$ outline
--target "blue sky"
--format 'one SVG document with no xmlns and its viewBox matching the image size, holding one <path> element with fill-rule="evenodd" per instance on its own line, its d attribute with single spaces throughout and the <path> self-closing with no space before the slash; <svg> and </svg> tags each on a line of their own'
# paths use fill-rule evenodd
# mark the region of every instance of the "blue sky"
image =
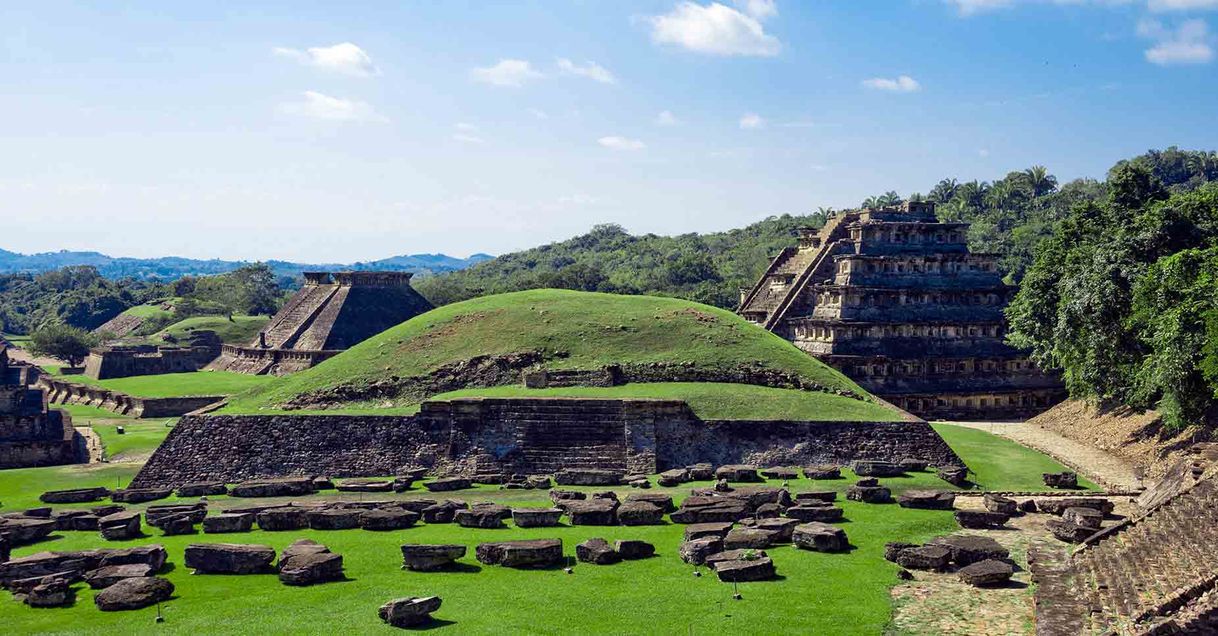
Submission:
<svg viewBox="0 0 1218 636">
<path fill-rule="evenodd" d="M 501 253 L 573 236 L 600 222 L 618 222 L 633 232 L 677 233 L 728 229 L 779 213 L 849 206 L 878 191 L 925 191 L 941 177 L 989 179 L 1039 163 L 1061 178 L 1100 177 L 1114 161 L 1157 147 L 1218 148 L 1218 0 L 1113 0 L 673 1 L 99 3 L 95 6 L 43 0 L 0 6 L 0 247 L 19 252 L 88 248 L 116 255 L 350 261 L 421 252 Z"/>
</svg>

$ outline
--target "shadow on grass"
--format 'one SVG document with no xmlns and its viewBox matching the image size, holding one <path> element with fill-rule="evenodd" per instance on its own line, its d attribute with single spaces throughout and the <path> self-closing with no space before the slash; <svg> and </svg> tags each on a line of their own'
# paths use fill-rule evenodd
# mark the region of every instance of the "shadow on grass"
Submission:
<svg viewBox="0 0 1218 636">
<path fill-rule="evenodd" d="M 440 619 L 433 617 L 426 623 L 421 625 L 408 627 L 403 627 L 397 628 L 406 631 L 425 631 L 442 628 L 455 625 L 456 621 Z"/>
</svg>

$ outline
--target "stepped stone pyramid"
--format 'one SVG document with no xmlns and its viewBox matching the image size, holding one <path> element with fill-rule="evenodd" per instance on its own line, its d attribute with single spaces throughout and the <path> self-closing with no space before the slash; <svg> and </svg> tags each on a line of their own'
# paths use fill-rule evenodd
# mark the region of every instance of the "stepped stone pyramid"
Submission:
<svg viewBox="0 0 1218 636">
<path fill-rule="evenodd" d="M 1006 344 L 1003 311 L 1016 289 L 1003 283 L 994 254 L 969 253 L 966 223 L 937 221 L 933 202 L 907 202 L 899 206 L 838 212 L 820 230 L 801 230 L 798 245 L 782 250 L 752 289 L 743 291 L 738 313 L 838 369 L 871 392 L 908 411 L 924 417 L 952 419 L 1022 417 L 1038 412 L 1066 396 L 1059 380 L 1036 369 L 1026 355 Z"/>
<path fill-rule="evenodd" d="M 10 363 L 6 347 L 0 343 L 0 469 L 68 464 L 82 461 L 83 441 L 72 425 L 70 416 L 60 410 L 48 410 L 43 391 L 29 387 L 38 379 L 38 367 Z"/>
<path fill-rule="evenodd" d="M 1218 444 L 1197 444 L 1194 457 L 1185 460 L 1138 500 L 1145 512 L 1091 537 L 1066 560 L 1055 562 L 1050 553 L 1030 553 L 1033 577 L 1038 586 L 1036 594 L 1037 634 L 1041 636 L 1062 636 L 1080 634 L 1218 634 Z"/>
<path fill-rule="evenodd" d="M 360 271 L 356 272 L 306 272 L 304 285 L 271 320 L 263 331 L 247 346 L 224 345 L 220 356 L 209 368 L 253 374 L 283 374 L 308 368 L 372 336 L 433 308 L 431 304 L 410 286 L 411 272 Z"/>
</svg>

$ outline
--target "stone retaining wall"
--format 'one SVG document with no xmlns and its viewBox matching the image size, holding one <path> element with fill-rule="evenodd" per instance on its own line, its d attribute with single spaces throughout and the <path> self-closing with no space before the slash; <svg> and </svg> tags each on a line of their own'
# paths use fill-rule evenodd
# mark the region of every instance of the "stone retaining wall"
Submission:
<svg viewBox="0 0 1218 636">
<path fill-rule="evenodd" d="M 48 402 L 52 404 L 77 404 L 96 407 L 119 414 L 141 418 L 177 417 L 223 400 L 225 396 L 192 396 L 161 398 L 150 398 L 138 397 L 96 386 L 76 383 L 43 375 L 38 378 L 38 387 L 45 390 Z"/>
<path fill-rule="evenodd" d="M 337 477 L 390 476 L 412 467 L 425 467 L 437 474 L 496 475 L 507 473 L 551 473 L 565 467 L 648 473 L 699 462 L 778 464 L 845 462 L 859 458 L 896 460 L 913 457 L 939 465 L 961 461 L 925 422 L 845 422 L 701 421 L 681 401 L 560 398 L 469 398 L 424 403 L 418 416 L 298 415 L 200 415 L 183 418 L 133 481 L 135 487 L 172 486 L 195 481 L 237 481 L 254 478 L 315 475 Z"/>
</svg>

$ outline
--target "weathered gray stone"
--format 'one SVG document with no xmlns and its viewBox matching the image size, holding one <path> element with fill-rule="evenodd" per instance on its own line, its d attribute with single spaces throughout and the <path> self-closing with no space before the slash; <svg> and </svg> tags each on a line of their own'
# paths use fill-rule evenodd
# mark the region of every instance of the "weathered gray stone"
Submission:
<svg viewBox="0 0 1218 636">
<path fill-rule="evenodd" d="M 825 552 L 836 552 L 845 551 L 850 547 L 845 531 L 839 528 L 824 523 L 812 522 L 795 527 L 792 537 L 792 541 L 797 547 L 809 550 Z"/>
<path fill-rule="evenodd" d="M 776 518 L 758 519 L 753 523 L 752 527 L 773 533 L 772 542 L 791 542 L 794 529 L 801 523 L 796 519 Z"/>
<path fill-rule="evenodd" d="M 1062 520 L 1076 525 L 1095 530 L 1099 530 L 1101 526 L 1104 515 L 1099 511 L 1092 508 L 1078 507 L 1071 507 L 1063 511 L 1062 516 Z"/>
<path fill-rule="evenodd" d="M 141 535 L 141 515 L 137 512 L 122 512 L 100 518 L 98 524 L 101 535 L 104 539 L 112 541 L 135 539 Z"/>
<path fill-rule="evenodd" d="M 359 526 L 365 530 L 380 531 L 387 531 L 403 529 L 413 526 L 420 519 L 420 514 L 406 509 L 374 509 L 361 512 L 358 518 Z"/>
<path fill-rule="evenodd" d="M 416 571 L 435 571 L 451 566 L 455 560 L 465 556 L 467 550 L 466 546 L 457 544 L 439 544 L 435 545 L 417 544 L 406 544 L 401 546 L 404 568 Z"/>
<path fill-rule="evenodd" d="M 686 482 L 691 481 L 690 475 L 688 470 L 683 468 L 678 468 L 662 472 L 658 475 L 657 482 L 661 487 L 674 487 Z"/>
<path fill-rule="evenodd" d="M 714 478 L 714 468 L 712 464 L 708 463 L 698 463 L 686 467 L 691 481 L 706 481 Z"/>
<path fill-rule="evenodd" d="M 193 523 L 200 523 L 207 514 L 207 506 L 205 502 L 195 504 L 173 504 L 149 506 L 144 512 L 146 521 L 150 526 L 161 527 L 160 520 L 167 518 L 187 514 Z"/>
<path fill-rule="evenodd" d="M 168 579 L 152 576 L 129 578 L 118 581 L 99 592 L 94 597 L 95 605 L 102 611 L 123 611 L 140 609 L 171 599 L 175 588 Z"/>
<path fill-rule="evenodd" d="M 880 486 L 866 486 L 854 485 L 847 488 L 846 497 L 849 500 L 858 501 L 866 503 L 889 503 L 892 501 L 890 489 Z"/>
<path fill-rule="evenodd" d="M 730 482 L 759 482 L 764 481 L 759 474 L 756 466 L 736 464 L 738 465 L 726 465 L 718 467 L 715 471 L 714 475 L 716 479 L 721 479 Z"/>
<path fill-rule="evenodd" d="M 947 547 L 931 545 L 909 547 L 899 550 L 894 560 L 897 564 L 908 569 L 931 570 L 945 570 L 952 559 L 952 552 Z"/>
<path fill-rule="evenodd" d="M 893 477 L 902 475 L 904 472 L 900 465 L 892 462 L 875 460 L 856 460 L 851 465 L 852 470 L 857 476 L 864 477 L 868 476 L 881 477 Z"/>
<path fill-rule="evenodd" d="M 530 568 L 547 567 L 561 564 L 563 559 L 561 539 L 537 539 L 486 543 L 479 544 L 476 548 L 475 555 L 478 561 L 485 564 L 516 568 Z"/>
<path fill-rule="evenodd" d="M 390 492 L 394 490 L 394 480 L 364 479 L 348 479 L 336 483 L 335 488 L 340 492 Z"/>
<path fill-rule="evenodd" d="M 705 536 L 683 542 L 680 546 L 678 552 L 682 560 L 693 565 L 702 565 L 709 556 L 723 551 L 723 545 L 722 538 L 717 536 Z"/>
<path fill-rule="evenodd" d="M 313 549 L 294 551 L 290 545 L 285 551 L 278 564 L 280 581 L 286 585 L 304 586 L 344 579 L 342 555 L 331 552 L 322 545 L 320 550 Z"/>
<path fill-rule="evenodd" d="M 50 577 L 31 589 L 25 597 L 24 602 L 31 607 L 45 608 L 50 607 L 61 607 L 71 604 L 73 594 L 68 582 L 60 578 Z"/>
<path fill-rule="evenodd" d="M 1092 508 L 1106 515 L 1112 513 L 1114 506 L 1112 502 L 1100 497 L 1048 497 L 1035 500 L 1036 511 L 1060 516 L 1068 509 L 1074 507 Z"/>
<path fill-rule="evenodd" d="M 338 508 L 334 509 L 311 510 L 306 513 L 308 526 L 313 529 L 324 530 L 338 530 L 358 528 L 364 511 L 359 509 L 352 509 Z"/>
<path fill-rule="evenodd" d="M 1076 473 L 1067 471 L 1059 473 L 1043 473 L 1042 478 L 1045 485 L 1052 488 L 1065 489 L 1074 489 L 1078 487 L 1078 477 Z"/>
<path fill-rule="evenodd" d="M 233 486 L 230 490 L 229 495 L 235 497 L 285 497 L 306 495 L 312 493 L 317 489 L 312 478 L 290 478 L 289 479 L 267 480 L 260 480 L 244 482 Z"/>
<path fill-rule="evenodd" d="M 803 468 L 804 476 L 812 480 L 832 480 L 841 478 L 841 470 L 840 466 L 834 465 L 814 465 Z"/>
<path fill-rule="evenodd" d="M 964 487 L 969 483 L 968 476 L 968 468 L 961 466 L 940 466 L 936 474 L 938 478 L 957 486 Z"/>
<path fill-rule="evenodd" d="M 951 553 L 952 562 L 959 566 L 965 566 L 988 559 L 1007 560 L 1009 556 L 1009 551 L 992 538 L 973 535 L 952 535 L 945 537 L 940 537 L 933 540 L 927 545 L 937 545 L 948 549 Z"/>
<path fill-rule="evenodd" d="M 563 508 L 568 515 L 571 525 L 597 525 L 604 526 L 617 524 L 615 512 L 617 508 L 617 502 L 609 499 L 590 499 L 586 500 L 565 500 L 561 502 L 559 507 Z"/>
<path fill-rule="evenodd" d="M 932 491 L 913 490 L 902 493 L 897 497 L 897 501 L 900 506 L 905 508 L 939 510 L 951 510 L 954 506 L 955 497 L 952 493 L 940 491 Z"/>
<path fill-rule="evenodd" d="M 666 513 L 673 512 L 677 509 L 673 502 L 672 496 L 664 493 L 654 492 L 656 493 L 642 493 L 636 492 L 628 495 L 626 499 L 626 503 L 641 501 L 650 503 L 659 507 Z"/>
<path fill-rule="evenodd" d="M 589 563 L 600 565 L 605 565 L 619 562 L 621 559 L 620 555 L 602 538 L 591 538 L 576 545 L 576 556 L 579 561 Z"/>
<path fill-rule="evenodd" d="M 308 518 L 306 509 L 294 507 L 280 507 L 266 510 L 257 514 L 257 521 L 260 529 L 267 531 L 286 531 L 303 529 L 308 527 Z"/>
<path fill-rule="evenodd" d="M 709 523 L 700 523 L 690 524 L 685 527 L 684 534 L 684 539 L 687 541 L 708 537 L 713 537 L 721 539 L 732 529 L 734 523 L 728 522 L 711 522 Z"/>
<path fill-rule="evenodd" d="M 1009 518 L 1007 514 L 986 511 L 966 510 L 957 510 L 954 515 L 957 522 L 962 528 L 979 529 L 998 528 L 1004 526 Z"/>
<path fill-rule="evenodd" d="M 191 544 L 185 548 L 184 567 L 203 573 L 226 574 L 253 574 L 268 571 L 275 557 L 275 551 L 271 547 L 262 545 L 216 543 L 212 544 Z"/>
<path fill-rule="evenodd" d="M 173 493 L 172 489 L 166 488 L 131 488 L 127 489 L 119 489 L 112 492 L 111 496 L 111 500 L 118 503 L 142 503 L 166 498 L 170 497 Z"/>
<path fill-rule="evenodd" d="M 225 533 L 250 532 L 256 515 L 251 514 L 240 514 L 222 513 L 217 515 L 206 517 L 203 521 L 202 525 L 204 533 L 211 534 Z"/>
<path fill-rule="evenodd" d="M 617 540 L 614 545 L 614 549 L 623 560 L 634 560 L 648 558 L 655 554 L 655 549 L 654 545 L 645 541 L 637 540 Z"/>
<path fill-rule="evenodd" d="M 1006 562 L 992 559 L 987 559 L 969 565 L 960 569 L 957 573 L 962 582 L 977 587 L 997 587 L 1007 584 L 1014 573 L 1014 569 L 1012 565 Z"/>
<path fill-rule="evenodd" d="M 430 614 L 438 610 L 441 605 L 440 597 L 432 596 L 430 597 L 410 597 L 391 600 L 380 607 L 378 613 L 383 621 L 395 627 L 402 628 L 414 627 L 428 623 L 432 620 Z"/>
<path fill-rule="evenodd" d="M 776 533 L 771 531 L 755 528 L 742 527 L 731 530 L 723 539 L 723 547 L 728 550 L 743 549 L 762 549 L 770 546 L 774 541 Z"/>
<path fill-rule="evenodd" d="M 630 501 L 619 506 L 617 510 L 617 516 L 620 523 L 627 526 L 648 525 L 657 525 L 663 522 L 664 510 L 650 502 L 640 501 Z"/>
<path fill-rule="evenodd" d="M 1063 519 L 1051 519 L 1046 522 L 1046 528 L 1058 539 L 1069 543 L 1080 543 L 1084 541 L 1097 531 L 1094 529 L 1079 525 Z"/>
<path fill-rule="evenodd" d="M 56 529 L 56 522 L 50 519 L 30 518 L 14 518 L 0 519 L 0 536 L 6 539 L 11 546 L 16 546 L 34 543 L 43 539 Z"/>
<path fill-rule="evenodd" d="M 52 491 L 45 492 L 39 498 L 40 502 L 51 504 L 84 503 L 97 501 L 109 496 L 112 492 L 107 489 L 102 487 L 95 487 L 93 488 L 86 488 Z"/>
<path fill-rule="evenodd" d="M 987 511 L 1013 516 L 1018 513 L 1018 506 L 1015 500 L 993 493 L 987 493 L 983 498 L 983 504 Z"/>
<path fill-rule="evenodd" d="M 794 480 L 799 478 L 799 469 L 794 467 L 769 467 L 759 470 L 760 474 L 767 479 L 786 480 Z"/>
<path fill-rule="evenodd" d="M 164 536 L 174 536 L 179 535 L 192 534 L 196 532 L 195 526 L 194 515 L 183 513 L 161 518 L 157 525 L 162 531 Z"/>
<path fill-rule="evenodd" d="M 475 506 L 470 509 L 457 511 L 454 517 L 454 521 L 462 527 L 491 529 L 504 527 L 501 516 L 497 507 L 481 507 Z"/>
<path fill-rule="evenodd" d="M 473 482 L 464 478 L 443 478 L 425 482 L 424 487 L 432 492 L 450 492 L 456 490 L 466 490 L 473 486 Z"/>
<path fill-rule="evenodd" d="M 725 582 L 741 582 L 760 581 L 772 579 L 776 574 L 774 564 L 769 557 L 762 556 L 758 557 L 719 561 L 714 563 L 713 567 L 719 579 Z"/>
<path fill-rule="evenodd" d="M 559 524 L 563 511 L 558 508 L 546 508 L 542 509 L 534 508 L 517 508 L 512 510 L 512 518 L 515 525 L 520 528 L 549 527 L 556 526 Z"/>
<path fill-rule="evenodd" d="M 152 576 L 155 572 L 151 566 L 142 563 L 138 564 L 115 565 L 102 567 L 84 573 L 84 581 L 93 589 L 104 589 L 123 579 Z"/>
<path fill-rule="evenodd" d="M 801 505 L 788 508 L 785 512 L 786 516 L 792 519 L 807 522 L 834 522 L 839 521 L 843 518 L 844 510 L 832 505 Z"/>
</svg>

